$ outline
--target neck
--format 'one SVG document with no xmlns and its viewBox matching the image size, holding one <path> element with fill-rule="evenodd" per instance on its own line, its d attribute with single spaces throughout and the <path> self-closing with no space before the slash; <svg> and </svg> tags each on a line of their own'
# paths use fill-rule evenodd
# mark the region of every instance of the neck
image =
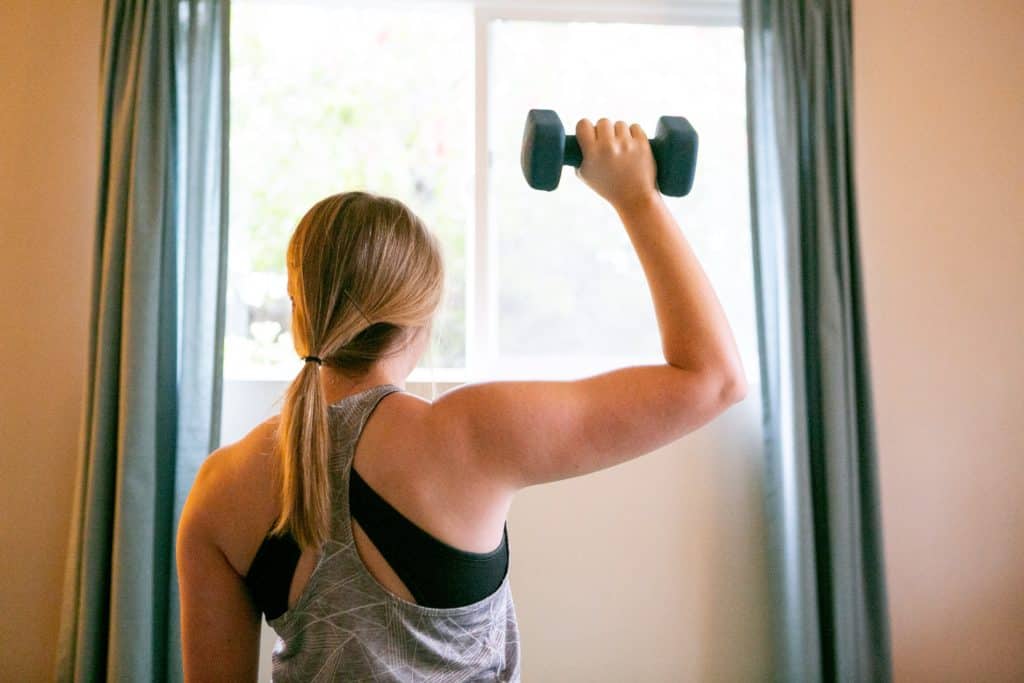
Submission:
<svg viewBox="0 0 1024 683">
<path fill-rule="evenodd" d="M 376 362 L 364 376 L 350 376 L 338 369 L 327 366 L 320 367 L 320 377 L 326 402 L 330 404 L 370 388 L 384 384 L 393 384 L 405 390 L 406 379 L 416 366 L 429 338 L 429 327 L 418 329 L 415 335 L 400 353 L 388 356 Z"/>
<path fill-rule="evenodd" d="M 338 369 L 325 366 L 320 369 L 320 377 L 326 403 L 331 404 L 350 396 L 382 384 L 393 384 L 405 391 L 405 382 L 412 369 L 401 365 L 378 363 L 365 375 L 358 377 L 347 376 Z"/>
</svg>

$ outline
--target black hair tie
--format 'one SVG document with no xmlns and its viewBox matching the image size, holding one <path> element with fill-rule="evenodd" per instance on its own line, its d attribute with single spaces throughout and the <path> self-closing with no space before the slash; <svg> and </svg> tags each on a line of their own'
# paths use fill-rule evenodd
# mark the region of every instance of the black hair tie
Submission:
<svg viewBox="0 0 1024 683">
<path fill-rule="evenodd" d="M 323 363 L 322 359 L 316 356 L 307 356 L 303 358 L 304 362 L 308 362 L 312 361 L 317 363 L 318 365 L 322 365 Z"/>
</svg>

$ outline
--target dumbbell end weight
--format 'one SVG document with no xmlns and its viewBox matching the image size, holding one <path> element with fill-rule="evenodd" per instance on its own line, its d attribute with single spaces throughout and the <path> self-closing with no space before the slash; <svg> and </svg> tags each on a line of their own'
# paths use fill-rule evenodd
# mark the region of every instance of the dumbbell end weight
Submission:
<svg viewBox="0 0 1024 683">
<path fill-rule="evenodd" d="M 661 116 L 658 122 L 655 136 L 650 142 L 654 156 L 657 161 L 657 183 L 660 191 L 668 196 L 681 197 L 689 193 L 693 185 L 698 147 L 698 135 L 687 119 L 677 116 Z"/>
<path fill-rule="evenodd" d="M 560 119 L 554 111 L 534 109 L 529 111 L 526 123 L 521 154 L 521 164 L 524 175 L 529 185 L 535 189 L 551 191 L 558 187 L 563 165 L 580 166 L 582 162 L 582 154 L 575 135 L 566 136 Z"/>
<path fill-rule="evenodd" d="M 556 189 L 559 183 L 564 157 L 566 138 L 560 119 L 554 111 L 533 109 L 528 112 L 524 134 L 521 155 L 521 164 L 524 175 L 529 185 L 535 189 L 549 191 Z"/>
</svg>

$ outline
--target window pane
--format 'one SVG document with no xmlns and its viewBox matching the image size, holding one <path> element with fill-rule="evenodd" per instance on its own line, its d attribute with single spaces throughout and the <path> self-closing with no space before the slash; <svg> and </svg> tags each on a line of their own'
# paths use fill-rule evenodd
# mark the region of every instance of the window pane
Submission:
<svg viewBox="0 0 1024 683">
<path fill-rule="evenodd" d="M 231 377 L 292 376 L 299 366 L 289 333 L 291 312 L 285 285 L 284 259 L 287 240 L 304 212 L 319 199 L 337 192 L 360 189 L 396 197 L 408 204 L 442 240 L 447 273 L 445 306 L 435 325 L 434 363 L 442 368 L 464 366 L 465 271 L 465 232 L 473 214 L 473 104 L 474 50 L 472 13 L 468 7 L 394 8 L 343 7 L 326 4 L 242 2 L 233 5 L 231 70 L 230 263 L 225 371 Z"/>
<path fill-rule="evenodd" d="M 614 210 L 567 169 L 557 190 L 550 193 L 530 189 L 522 175 L 519 159 L 525 117 L 529 108 L 554 109 L 571 135 L 579 118 L 638 121 L 651 137 L 660 115 L 684 115 L 696 128 L 700 141 L 695 184 L 688 197 L 665 199 L 709 276 L 733 328 L 750 382 L 758 379 L 757 347 L 749 221 L 743 40 L 741 28 L 520 21 L 495 21 L 490 24 L 491 47 L 490 98 L 490 201 L 492 222 L 497 232 L 499 260 L 499 357 L 502 368 L 534 374 L 572 374 L 606 369 L 622 363 L 662 362 L 661 345 L 653 306 L 639 261 Z"/>
</svg>

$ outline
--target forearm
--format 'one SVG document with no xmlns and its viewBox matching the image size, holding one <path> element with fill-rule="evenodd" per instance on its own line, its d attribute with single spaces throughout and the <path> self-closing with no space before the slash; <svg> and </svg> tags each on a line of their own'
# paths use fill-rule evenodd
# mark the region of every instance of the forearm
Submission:
<svg viewBox="0 0 1024 683">
<path fill-rule="evenodd" d="M 661 197 L 655 194 L 647 200 L 616 208 L 639 258 L 650 288 L 662 341 L 664 357 L 670 365 L 693 371 L 721 373 L 727 381 L 742 384 L 745 376 L 734 337 L 717 297 L 694 252 Z"/>
</svg>

